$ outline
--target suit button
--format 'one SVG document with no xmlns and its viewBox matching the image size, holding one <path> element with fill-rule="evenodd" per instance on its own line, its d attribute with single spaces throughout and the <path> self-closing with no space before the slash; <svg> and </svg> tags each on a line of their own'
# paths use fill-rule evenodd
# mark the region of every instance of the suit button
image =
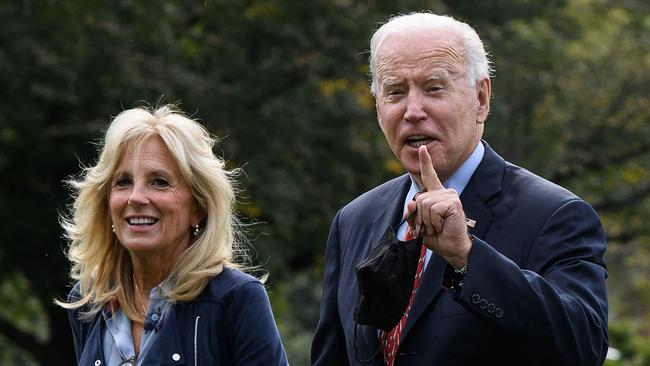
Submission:
<svg viewBox="0 0 650 366">
<path fill-rule="evenodd" d="M 501 308 L 497 308 L 495 311 L 495 316 L 498 318 L 502 318 L 503 314 L 503 309 Z"/>
<path fill-rule="evenodd" d="M 488 305 L 488 301 L 484 299 L 482 299 L 481 301 L 480 299 L 479 307 L 482 309 L 486 309 Z"/>
<path fill-rule="evenodd" d="M 99 359 L 95 361 L 94 364 L 96 366 L 100 366 L 102 364 L 101 359 L 100 361 Z"/>
<path fill-rule="evenodd" d="M 477 304 L 478 304 L 481 299 L 480 295 L 476 294 L 473 294 L 471 300 L 472 298 L 472 303 Z"/>
<path fill-rule="evenodd" d="M 487 311 L 491 314 L 495 312 L 496 307 L 493 303 L 489 303 L 487 309 Z"/>
</svg>

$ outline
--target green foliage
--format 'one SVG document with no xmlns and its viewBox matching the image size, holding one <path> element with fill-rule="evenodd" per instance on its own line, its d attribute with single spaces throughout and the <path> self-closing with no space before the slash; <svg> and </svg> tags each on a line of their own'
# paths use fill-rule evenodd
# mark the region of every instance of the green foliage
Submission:
<svg viewBox="0 0 650 366">
<path fill-rule="evenodd" d="M 491 115 L 486 126 L 486 140 L 507 158 L 573 190 L 595 206 L 603 220 L 610 242 L 608 258 L 612 345 L 622 350 L 622 365 L 647 365 L 650 346 L 642 337 L 650 333 L 646 310 L 650 304 L 650 256 L 648 220 L 650 213 L 650 132 L 645 126 L 650 95 L 650 6 L 644 0 L 560 0 L 382 1 L 317 0 L 306 2 L 279 0 L 262 1 L 150 2 L 139 0 L 95 2 L 13 1 L 0 7 L 1 34 L 0 73 L 4 76 L 0 96 L 0 203 L 3 226 L 0 235 L 0 310 L 10 325 L 0 325 L 0 364 L 71 364 L 72 350 L 64 311 L 52 305 L 52 298 L 66 296 L 67 268 L 57 216 L 70 201 L 61 181 L 95 159 L 95 144 L 111 117 L 123 109 L 147 103 L 180 101 L 183 109 L 201 119 L 213 133 L 224 138 L 218 149 L 231 167 L 244 167 L 240 212 L 250 222 L 258 259 L 270 273 L 269 289 L 276 318 L 292 364 L 309 364 L 309 346 L 317 318 L 324 247 L 331 218 L 340 207 L 360 193 L 402 171 L 388 150 L 375 120 L 373 101 L 368 92 L 366 64 L 368 41 L 377 24 L 395 14 L 424 9 L 451 14 L 475 25 L 493 56 L 496 70 Z M 21 357 L 17 348 L 33 355 L 31 362 Z"/>
<path fill-rule="evenodd" d="M 25 277 L 19 274 L 6 279 L 0 285 L 0 303 L 1 309 L 0 314 L 5 321 L 12 321 L 19 330 L 32 333 L 38 341 L 45 342 L 50 337 L 49 326 L 47 317 L 45 316 L 42 305 L 37 299 L 30 295 L 31 290 L 30 285 Z"/>
<path fill-rule="evenodd" d="M 24 276 L 19 274 L 9 277 L 0 283 L 0 316 L 3 322 L 11 322 L 19 331 L 31 334 L 38 342 L 47 342 L 51 335 L 48 319 L 43 310 L 41 303 L 31 293 L 30 284 Z M 0 338 L 0 360 L 3 365 L 37 365 L 32 357 L 26 352 L 13 346 L 11 338 L 8 338 L 8 334 L 3 334 Z"/>
<path fill-rule="evenodd" d="M 627 366 L 650 365 L 650 340 L 646 337 L 638 335 L 642 331 L 638 325 L 635 325 L 628 321 L 622 321 L 611 325 L 609 329 L 611 342 L 617 346 L 621 353 L 620 360 L 614 361 L 608 361 L 607 366 Z"/>
</svg>

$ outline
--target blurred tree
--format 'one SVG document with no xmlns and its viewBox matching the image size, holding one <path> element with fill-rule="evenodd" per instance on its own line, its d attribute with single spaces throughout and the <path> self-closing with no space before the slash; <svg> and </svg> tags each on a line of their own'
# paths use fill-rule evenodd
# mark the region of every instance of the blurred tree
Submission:
<svg viewBox="0 0 650 366">
<path fill-rule="evenodd" d="M 317 318 L 324 246 L 330 221 L 336 210 L 358 194 L 402 171 L 386 146 L 374 116 L 374 103 L 368 91 L 366 58 L 369 38 L 376 26 L 391 15 L 422 9 L 452 14 L 475 25 L 493 55 L 496 68 L 492 114 L 485 137 L 503 156 L 574 190 L 600 210 L 610 239 L 612 341 L 620 342 L 624 360 L 648 360 L 648 344 L 637 340 L 641 334 L 650 334 L 650 324 L 644 312 L 650 303 L 648 230 L 644 224 L 649 214 L 649 136 L 644 123 L 648 118 L 650 46 L 650 6 L 642 0 L 534 0 L 450 1 L 316 0 L 308 2 L 273 0 L 148 2 L 141 0 L 103 2 L 22 1 L 0 6 L 0 72 L 3 78 L 0 94 L 0 206 L 0 220 L 5 223 L 0 234 L 0 358 L 2 364 L 73 364 L 73 355 L 65 312 L 51 304 L 54 296 L 64 297 L 69 283 L 57 215 L 71 202 L 61 181 L 80 170 L 78 163 L 93 164 L 96 141 L 112 116 L 137 104 L 182 101 L 182 108 L 202 120 L 214 134 L 225 137 L 218 150 L 232 167 L 244 167 L 240 212 L 250 223 L 259 262 L 271 272 L 270 296 L 292 365 L 308 364 L 309 343 Z M 640 319 L 640 326 L 627 325 Z"/>
</svg>

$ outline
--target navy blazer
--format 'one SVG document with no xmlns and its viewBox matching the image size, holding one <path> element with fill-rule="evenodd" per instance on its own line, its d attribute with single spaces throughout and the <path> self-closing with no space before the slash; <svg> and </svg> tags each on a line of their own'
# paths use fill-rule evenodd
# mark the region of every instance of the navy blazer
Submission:
<svg viewBox="0 0 650 366">
<path fill-rule="evenodd" d="M 257 365 L 261 366 L 276 365 L 288 365 L 285 353 L 273 317 L 268 297 L 262 284 L 255 278 L 235 269 L 225 268 L 220 274 L 210 280 L 202 294 L 195 300 L 184 303 L 176 303 L 168 314 L 154 343 L 146 356 L 143 365 Z M 68 312 L 72 330 L 78 365 L 105 365 L 102 343 L 105 323 L 101 314 L 89 320 L 79 320 L 80 308 Z M 78 285 L 71 294 L 71 298 L 78 298 Z"/>
<path fill-rule="evenodd" d="M 506 162 L 484 142 L 486 148 L 484 157 L 460 198 L 467 216 L 477 222 L 470 232 L 474 238 L 464 282 L 460 290 L 455 292 L 444 287 L 448 264 L 439 255 L 432 256 L 414 300 L 402 334 L 395 365 L 472 365 L 477 364 L 522 365 L 602 365 L 608 348 L 607 323 L 606 268 L 603 258 L 606 246 L 603 230 L 597 215 L 589 205 L 568 191 L 521 168 Z M 312 345 L 312 365 L 383 365 L 383 353 L 373 355 L 379 348 L 377 328 L 359 325 L 356 334 L 353 310 L 358 294 L 355 266 L 366 257 L 388 226 L 395 227 L 401 220 L 404 200 L 410 184 L 409 175 L 403 175 L 365 193 L 340 210 L 333 221 L 327 247 L 320 317 Z M 370 358 L 370 363 L 358 362 Z"/>
</svg>

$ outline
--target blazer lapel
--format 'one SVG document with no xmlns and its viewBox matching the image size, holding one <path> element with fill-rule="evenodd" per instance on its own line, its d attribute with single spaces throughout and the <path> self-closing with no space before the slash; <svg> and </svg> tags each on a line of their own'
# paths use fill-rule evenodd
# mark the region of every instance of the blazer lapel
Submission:
<svg viewBox="0 0 650 366">
<path fill-rule="evenodd" d="M 505 168 L 505 162 L 484 140 L 485 151 L 483 159 L 477 168 L 460 197 L 467 218 L 468 218 L 476 221 L 475 226 L 469 229 L 470 233 L 482 239 L 492 223 L 493 217 L 488 207 L 491 198 L 501 192 L 502 186 L 502 181 Z"/>
<path fill-rule="evenodd" d="M 485 147 L 484 157 L 460 196 L 461 202 L 465 211 L 466 217 L 476 221 L 475 226 L 469 229 L 469 233 L 480 238 L 484 237 L 493 220 L 492 215 L 486 204 L 490 198 L 501 191 L 501 182 L 506 162 L 488 146 L 487 142 L 482 141 Z M 440 256 L 433 254 L 430 259 L 412 305 L 403 330 L 401 334 L 401 340 L 405 337 L 418 319 L 425 311 L 442 289 L 442 278 L 447 262 Z"/>
<path fill-rule="evenodd" d="M 411 185 L 411 180 L 408 174 L 404 174 L 397 183 L 398 188 L 393 197 L 384 197 L 385 201 L 379 205 L 385 207 L 385 211 L 380 211 L 373 213 L 376 215 L 372 222 L 372 232 L 374 237 L 368 250 L 367 255 L 376 246 L 377 242 L 388 226 L 389 226 L 396 230 L 398 225 L 402 221 L 404 213 L 403 207 L 405 197 Z"/>
<path fill-rule="evenodd" d="M 482 239 L 487 231 L 492 222 L 493 217 L 483 201 L 480 198 L 474 187 L 468 185 L 463 192 L 460 198 L 465 212 L 466 217 L 475 221 L 474 227 L 469 227 L 468 232 L 473 235 Z"/>
<path fill-rule="evenodd" d="M 403 217 L 403 210 L 404 200 L 411 183 L 410 177 L 406 173 L 398 182 L 397 188 L 393 197 L 385 197 L 386 201 L 379 204 L 386 210 L 374 212 L 376 216 L 372 221 L 370 233 L 373 237 L 369 241 L 370 244 L 367 249 L 365 256 L 376 246 L 377 242 L 388 226 L 396 230 Z M 360 360 L 371 359 L 372 357 L 373 364 L 380 365 L 383 358 L 380 347 L 378 336 L 378 329 L 371 326 L 361 325 L 357 325 L 356 336 L 357 355 Z"/>
<path fill-rule="evenodd" d="M 441 290 L 442 275 L 447 262 L 437 255 L 433 254 L 430 259 L 423 276 L 422 281 L 417 291 L 403 329 L 401 335 L 400 339 L 403 339 L 408 333 L 418 319 L 424 312 L 428 306 L 434 299 Z"/>
</svg>

